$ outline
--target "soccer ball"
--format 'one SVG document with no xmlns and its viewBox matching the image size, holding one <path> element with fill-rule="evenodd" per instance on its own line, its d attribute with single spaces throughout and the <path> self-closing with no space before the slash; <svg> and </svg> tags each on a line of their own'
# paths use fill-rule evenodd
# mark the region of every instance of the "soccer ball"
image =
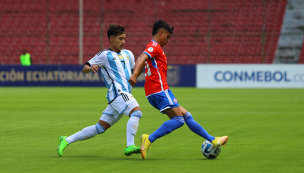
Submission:
<svg viewBox="0 0 304 173">
<path fill-rule="evenodd" d="M 206 139 L 202 145 L 201 150 L 204 156 L 209 159 L 213 159 L 217 157 L 220 153 L 221 152 L 221 148 L 220 146 L 218 147 L 213 146 L 212 143 L 207 140 Z"/>
</svg>

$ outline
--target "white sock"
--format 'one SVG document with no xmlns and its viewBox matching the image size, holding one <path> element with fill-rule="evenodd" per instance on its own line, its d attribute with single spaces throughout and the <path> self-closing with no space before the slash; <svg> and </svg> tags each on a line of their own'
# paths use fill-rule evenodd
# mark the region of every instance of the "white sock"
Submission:
<svg viewBox="0 0 304 173">
<path fill-rule="evenodd" d="M 83 140 L 88 139 L 94 137 L 97 133 L 98 135 L 97 129 L 96 131 L 96 126 L 94 125 L 87 127 L 76 133 L 66 138 L 66 140 L 69 144 L 79 140 Z"/>
<path fill-rule="evenodd" d="M 126 133 L 127 141 L 127 147 L 132 146 L 130 145 L 134 145 L 134 138 L 136 134 L 137 131 L 140 118 L 135 116 L 131 116 L 128 121 L 127 126 L 127 135 Z"/>
</svg>

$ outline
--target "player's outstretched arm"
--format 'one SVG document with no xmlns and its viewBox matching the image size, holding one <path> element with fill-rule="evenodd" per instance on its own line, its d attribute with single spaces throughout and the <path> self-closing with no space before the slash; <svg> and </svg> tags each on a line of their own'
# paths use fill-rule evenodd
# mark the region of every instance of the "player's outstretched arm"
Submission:
<svg viewBox="0 0 304 173">
<path fill-rule="evenodd" d="M 148 55 L 143 53 L 143 54 L 140 55 L 136 61 L 134 68 L 133 73 L 131 76 L 129 80 L 129 83 L 132 85 L 130 86 L 135 86 L 137 82 L 137 77 L 143 72 L 144 66 L 145 61 L 149 59 Z"/>
<path fill-rule="evenodd" d="M 86 65 L 84 66 L 82 71 L 84 72 L 82 73 L 90 73 L 88 72 L 93 71 L 95 73 L 97 73 L 99 68 L 99 65 L 92 65 L 91 67 L 88 65 Z"/>
</svg>

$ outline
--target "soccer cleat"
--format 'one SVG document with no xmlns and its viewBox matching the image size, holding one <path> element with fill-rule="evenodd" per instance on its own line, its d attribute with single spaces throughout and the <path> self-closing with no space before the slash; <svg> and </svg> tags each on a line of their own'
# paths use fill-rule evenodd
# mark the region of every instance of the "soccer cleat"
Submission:
<svg viewBox="0 0 304 173">
<path fill-rule="evenodd" d="M 215 137 L 215 138 L 212 142 L 213 145 L 217 147 L 223 145 L 225 145 L 228 139 L 228 136 L 225 136 L 221 137 Z"/>
<path fill-rule="evenodd" d="M 124 153 L 126 156 L 130 156 L 135 153 L 136 154 L 141 153 L 140 148 L 141 147 L 137 147 L 134 145 L 130 145 L 132 146 L 126 147 L 125 151 L 124 149 Z"/>
<path fill-rule="evenodd" d="M 142 134 L 141 138 L 140 136 L 141 144 L 141 150 L 140 148 L 142 157 L 144 160 L 146 157 L 147 152 L 151 146 L 152 144 L 149 139 L 149 135 L 145 134 Z"/>
<path fill-rule="evenodd" d="M 60 157 L 61 157 L 64 149 L 69 145 L 67 141 L 66 140 L 66 136 L 63 136 L 59 137 L 59 145 L 57 149 L 57 152 Z"/>
</svg>

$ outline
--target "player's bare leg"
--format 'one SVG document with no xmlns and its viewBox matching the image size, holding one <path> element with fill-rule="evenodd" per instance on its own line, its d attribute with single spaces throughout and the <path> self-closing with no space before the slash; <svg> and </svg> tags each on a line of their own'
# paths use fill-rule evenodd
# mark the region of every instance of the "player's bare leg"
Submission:
<svg viewBox="0 0 304 173">
<path fill-rule="evenodd" d="M 171 119 L 176 116 L 183 116 L 180 106 L 178 107 L 170 108 L 163 111 L 167 116 Z"/>
</svg>

